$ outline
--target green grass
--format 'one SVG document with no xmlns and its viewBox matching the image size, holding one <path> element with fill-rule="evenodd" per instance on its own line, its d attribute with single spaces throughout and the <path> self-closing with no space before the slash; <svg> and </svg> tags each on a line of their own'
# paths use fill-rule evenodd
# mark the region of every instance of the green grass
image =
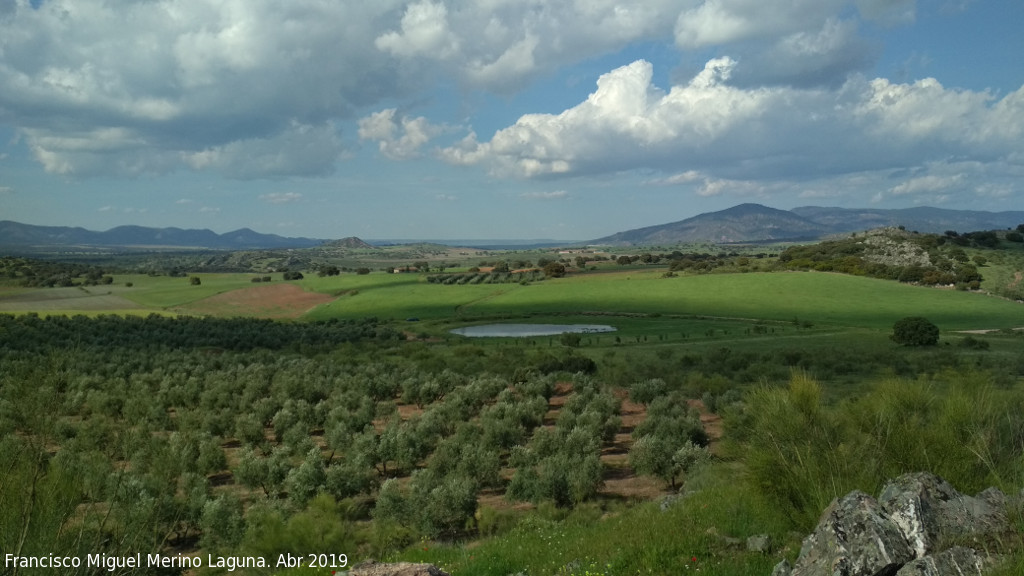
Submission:
<svg viewBox="0 0 1024 576">
<path fill-rule="evenodd" d="M 198 274 L 202 285 L 192 286 L 188 277 L 149 276 L 143 274 L 115 275 L 113 284 L 82 287 L 58 288 L 6 289 L 0 294 L 0 312 L 22 313 L 33 311 L 54 315 L 118 313 L 146 314 L 175 308 L 225 292 L 254 286 L 251 279 L 258 274 L 205 274 Z"/>
<path fill-rule="evenodd" d="M 460 318 L 468 320 L 506 316 L 553 315 L 594 312 L 702 316 L 789 321 L 797 318 L 821 325 L 889 330 L 895 321 L 906 316 L 925 316 L 944 330 L 1018 327 L 1024 323 L 1024 309 L 1019 304 L 981 294 L 913 286 L 889 281 L 827 273 L 804 272 L 690 275 L 662 279 L 660 271 L 632 271 L 577 276 L 529 284 L 446 286 L 426 283 L 412 275 L 370 275 L 361 277 L 345 276 L 333 279 L 316 279 L 309 288 L 324 292 L 359 291 L 313 311 L 311 318 L 376 316 L 384 319 L 414 316 L 425 319 Z"/>
<path fill-rule="evenodd" d="M 1018 303 L 982 294 L 907 285 L 890 281 L 828 273 L 796 272 L 684 275 L 674 278 L 661 278 L 661 270 L 618 271 L 586 274 L 522 285 L 512 284 L 446 286 L 426 283 L 424 275 L 374 273 L 367 275 L 344 274 L 336 277 L 308 277 L 298 283 L 303 289 L 337 296 L 336 300 L 308 312 L 306 319 L 375 317 L 400 321 L 413 316 L 426 322 L 415 330 L 448 329 L 452 322 L 468 323 L 477 321 L 531 318 L 534 322 L 561 321 L 572 315 L 589 322 L 615 325 L 625 335 L 701 337 L 708 329 L 718 331 L 717 337 L 736 336 L 757 319 L 789 325 L 795 319 L 815 325 L 815 331 L 848 329 L 889 330 L 895 321 L 906 316 L 925 316 L 945 331 L 1018 327 L 1024 324 L 1024 308 Z M 201 274 L 202 285 L 191 286 L 188 278 L 152 277 L 144 275 L 118 275 L 113 286 L 88 288 L 135 303 L 140 310 L 167 310 L 231 290 L 252 287 L 252 274 Z M 40 300 L 40 311 L 91 309 L 70 299 L 60 304 L 47 301 L 64 289 L 39 289 L 33 292 L 5 291 L 4 299 Z M 132 307 L 112 304 L 104 308 L 124 310 Z M 23 304 L 11 311 L 31 310 Z"/>
<path fill-rule="evenodd" d="M 471 574 L 475 576 L 503 576 L 520 573 L 532 576 L 594 576 L 704 573 L 737 576 L 765 576 L 785 554 L 792 559 L 800 543 L 790 542 L 785 517 L 770 507 L 743 482 L 737 482 L 738 469 L 732 464 L 716 464 L 702 472 L 688 484 L 693 493 L 677 501 L 664 512 L 655 501 L 628 508 L 614 502 L 584 504 L 562 521 L 549 520 L 540 512 L 525 513 L 517 525 L 507 533 L 466 543 L 420 542 L 386 560 L 431 563 L 452 574 Z M 745 539 L 751 535 L 768 533 L 776 544 L 771 554 L 746 552 Z M 280 572 L 289 576 L 330 574 L 330 571 L 306 569 Z"/>
<path fill-rule="evenodd" d="M 115 275 L 115 282 L 123 286 L 124 282 L 130 282 L 134 285 L 120 294 L 146 308 L 164 309 L 182 305 L 229 291 L 253 286 L 251 279 L 258 274 L 205 274 L 195 274 L 201 278 L 201 285 L 193 286 L 189 284 L 189 277 L 175 278 L 165 276 L 129 275 Z"/>
<path fill-rule="evenodd" d="M 124 316 L 135 316 L 144 317 L 152 314 L 156 314 L 162 316 L 178 316 L 171 312 L 137 308 L 117 309 L 88 310 L 78 309 L 56 309 L 34 310 L 22 310 L 16 311 L 0 310 L 0 314 L 12 314 L 16 316 L 27 314 L 37 314 L 41 317 L 58 316 L 65 316 L 70 317 L 77 316 L 94 317 L 107 315 Z"/>
<path fill-rule="evenodd" d="M 425 319 L 445 319 L 460 316 L 463 309 L 482 300 L 500 296 L 511 290 L 525 288 L 518 285 L 483 285 L 443 286 L 427 283 L 420 275 L 406 274 L 377 274 L 363 276 L 349 275 L 333 278 L 303 280 L 302 285 L 308 290 L 330 294 L 342 294 L 336 301 L 318 307 L 305 317 L 311 319 L 321 319 L 337 317 L 349 318 L 375 316 L 380 318 L 401 320 L 410 317 Z"/>
</svg>

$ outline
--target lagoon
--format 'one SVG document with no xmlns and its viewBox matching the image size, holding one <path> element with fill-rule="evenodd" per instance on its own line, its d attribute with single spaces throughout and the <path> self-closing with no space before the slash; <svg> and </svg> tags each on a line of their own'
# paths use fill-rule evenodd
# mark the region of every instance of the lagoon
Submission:
<svg viewBox="0 0 1024 576">
<path fill-rule="evenodd" d="M 449 332 L 468 337 L 515 337 L 548 336 L 557 335 L 565 333 L 600 333 L 617 331 L 614 327 L 606 325 L 576 324 L 491 324 L 487 325 L 472 326 L 454 329 Z"/>
</svg>

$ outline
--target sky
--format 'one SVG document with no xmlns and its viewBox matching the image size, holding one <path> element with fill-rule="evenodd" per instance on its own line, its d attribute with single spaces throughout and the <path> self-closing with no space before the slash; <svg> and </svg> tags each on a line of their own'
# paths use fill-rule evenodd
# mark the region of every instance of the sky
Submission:
<svg viewBox="0 0 1024 576">
<path fill-rule="evenodd" d="M 0 0 L 0 220 L 104 230 L 126 224 L 228 231 L 244 227 L 287 236 L 381 239 L 535 239 L 586 240 L 752 202 L 784 209 L 807 205 L 884 208 L 923 206 L 998 211 L 1024 208 L 1024 2 L 1014 0 L 287 0 Z"/>
</svg>

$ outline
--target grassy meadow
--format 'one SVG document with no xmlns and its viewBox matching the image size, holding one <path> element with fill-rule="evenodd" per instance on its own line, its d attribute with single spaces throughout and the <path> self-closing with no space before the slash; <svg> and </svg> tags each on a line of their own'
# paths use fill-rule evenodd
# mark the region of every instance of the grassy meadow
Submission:
<svg viewBox="0 0 1024 576">
<path fill-rule="evenodd" d="M 806 272 L 688 275 L 665 279 L 658 269 L 583 274 L 524 285 L 514 284 L 451 286 L 427 284 L 415 275 L 350 276 L 302 282 L 307 289 L 342 295 L 336 301 L 318 308 L 307 316 L 312 319 L 372 316 L 395 319 L 414 317 L 427 320 L 576 315 L 589 313 L 700 316 L 784 322 L 796 319 L 830 326 L 886 330 L 898 319 L 907 316 L 925 316 L 945 330 L 1007 329 L 1024 324 L 1024 306 L 1004 299 L 953 290 L 914 286 L 888 281 L 839 274 Z"/>
</svg>

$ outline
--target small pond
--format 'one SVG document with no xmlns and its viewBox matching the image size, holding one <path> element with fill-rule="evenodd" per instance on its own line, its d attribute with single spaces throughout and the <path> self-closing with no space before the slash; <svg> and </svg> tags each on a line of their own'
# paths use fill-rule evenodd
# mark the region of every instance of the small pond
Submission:
<svg viewBox="0 0 1024 576">
<path fill-rule="evenodd" d="M 566 333 L 595 333 L 614 332 L 616 328 L 606 325 L 574 324 L 489 324 L 453 329 L 451 333 L 469 337 L 515 337 L 548 336 Z"/>
</svg>

